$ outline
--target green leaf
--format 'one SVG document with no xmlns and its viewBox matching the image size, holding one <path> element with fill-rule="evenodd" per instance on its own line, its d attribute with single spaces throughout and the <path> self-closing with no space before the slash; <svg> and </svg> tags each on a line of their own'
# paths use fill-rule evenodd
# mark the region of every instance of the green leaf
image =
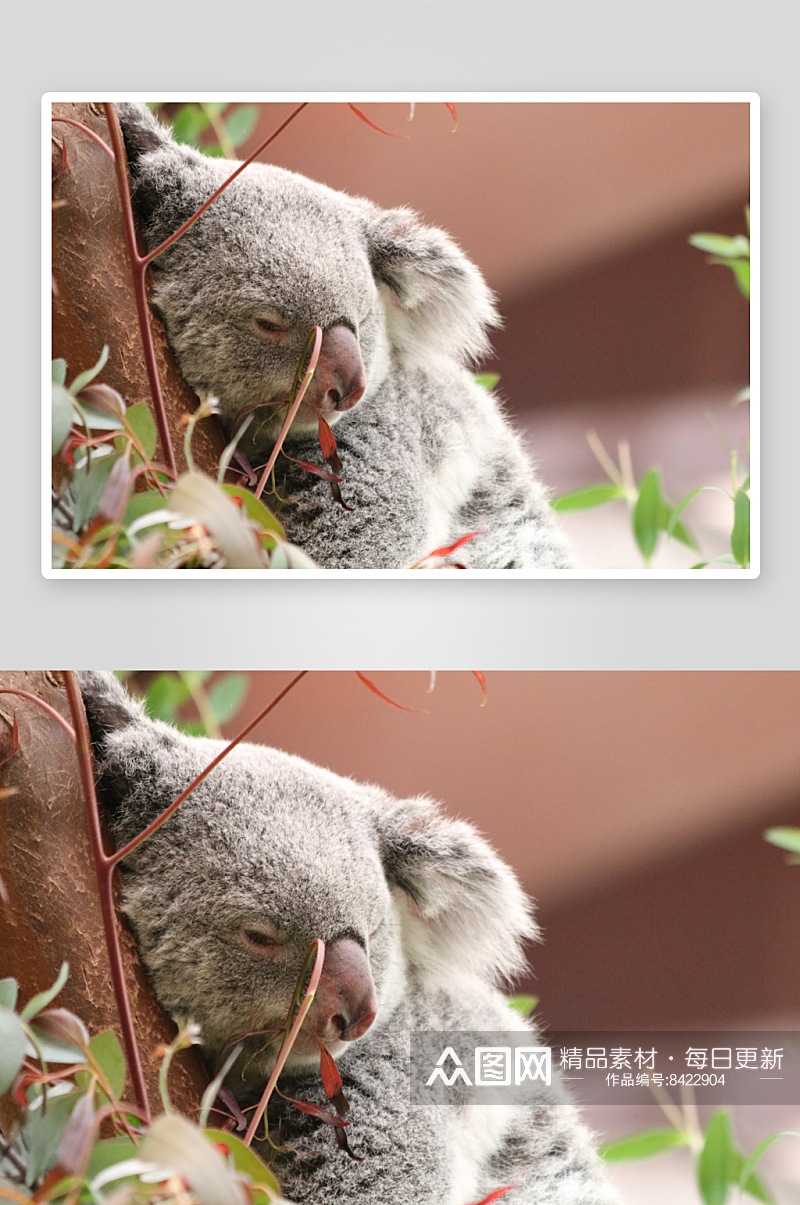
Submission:
<svg viewBox="0 0 800 1205">
<path fill-rule="evenodd" d="M 285 539 L 285 531 L 278 520 L 258 498 L 249 491 L 234 485 L 225 484 L 221 487 L 227 495 L 240 499 L 243 509 L 247 516 L 263 529 L 274 533 Z"/>
<path fill-rule="evenodd" d="M 188 686 L 174 672 L 166 671 L 161 673 L 149 684 L 143 700 L 147 712 L 150 717 L 168 722 L 174 722 L 180 707 L 190 699 L 191 694 Z"/>
<path fill-rule="evenodd" d="M 48 989 L 33 996 L 20 1012 L 20 1018 L 24 1021 L 29 1021 L 39 1012 L 46 1008 L 61 990 L 66 982 L 69 971 L 69 964 L 65 961 L 61 967 L 57 978 L 53 985 Z"/>
<path fill-rule="evenodd" d="M 538 1003 L 538 997 L 530 995 L 512 995 L 507 998 L 507 1003 L 524 1018 L 529 1017 Z"/>
<path fill-rule="evenodd" d="M 745 1158 L 735 1145 L 729 1114 L 724 1110 L 720 1110 L 712 1118 L 706 1127 L 704 1145 L 697 1164 L 698 1185 L 705 1205 L 724 1205 L 730 1186 L 738 1186 L 746 1164 Z M 773 1199 L 759 1179 L 751 1171 L 742 1190 L 766 1205 L 774 1205 Z"/>
<path fill-rule="evenodd" d="M 744 489 L 738 488 L 734 496 L 734 523 L 731 535 L 731 551 L 737 562 L 743 568 L 748 567 L 750 560 L 750 499 Z"/>
<path fill-rule="evenodd" d="M 254 1185 L 263 1185 L 272 1193 L 280 1193 L 280 1187 L 273 1173 L 251 1148 L 246 1146 L 243 1141 L 231 1133 L 215 1129 L 204 1129 L 203 1133 L 211 1142 L 224 1144 L 228 1149 L 230 1157 L 237 1171 L 248 1177 Z"/>
<path fill-rule="evenodd" d="M 104 1031 L 94 1036 L 89 1043 L 89 1053 L 107 1079 L 113 1095 L 116 1100 L 121 1100 L 124 1091 L 126 1076 L 126 1064 L 122 1048 L 115 1034 L 111 1031 Z"/>
<path fill-rule="evenodd" d="M 730 268 L 734 275 L 739 290 L 744 297 L 749 300 L 750 296 L 750 264 L 749 260 L 735 260 L 731 261 L 720 261 Z"/>
<path fill-rule="evenodd" d="M 660 1128 L 641 1132 L 601 1146 L 599 1152 L 602 1158 L 607 1162 L 642 1159 L 678 1147 L 688 1145 L 688 1140 L 685 1134 L 673 1128 Z"/>
<path fill-rule="evenodd" d="M 617 499 L 625 498 L 625 491 L 615 484 L 609 482 L 585 487 L 558 497 L 551 500 L 551 508 L 558 513 L 592 508 Z"/>
<path fill-rule="evenodd" d="M 253 105 L 242 105 L 233 112 L 225 121 L 228 137 L 234 148 L 238 148 L 251 134 L 257 120 L 257 108 Z"/>
<path fill-rule="evenodd" d="M 786 827 L 771 828 L 765 832 L 764 837 L 766 841 L 780 848 L 796 854 L 800 854 L 800 828 Z"/>
<path fill-rule="evenodd" d="M 15 1008 L 18 995 L 18 986 L 16 981 L 12 978 L 0 979 L 0 1007 L 12 1010 Z"/>
<path fill-rule="evenodd" d="M 742 1158 L 734 1144 L 729 1115 L 726 1111 L 721 1110 L 714 1115 L 705 1130 L 704 1143 L 697 1165 L 698 1186 L 703 1202 L 707 1205 L 723 1205 L 728 1195 L 729 1187 L 737 1182 L 742 1162 Z"/>
<path fill-rule="evenodd" d="M 96 364 L 92 368 L 81 373 L 74 379 L 69 388 L 69 393 L 76 395 L 95 378 L 105 365 L 108 359 L 109 353 L 109 346 L 105 345 Z"/>
<path fill-rule="evenodd" d="M 79 420 L 76 412 L 71 394 L 59 382 L 54 382 L 52 388 L 52 455 L 58 455 L 66 440 L 73 422 Z"/>
<path fill-rule="evenodd" d="M 165 504 L 165 499 L 158 490 L 151 490 L 132 496 L 126 509 L 123 525 L 128 527 L 136 520 L 144 515 L 163 508 Z"/>
<path fill-rule="evenodd" d="M 151 460 L 155 452 L 157 440 L 157 431 L 155 421 L 146 404 L 142 402 L 130 407 L 126 412 L 125 421 L 126 425 L 138 439 L 143 448 L 147 461 Z"/>
<path fill-rule="evenodd" d="M 656 548 L 659 532 L 665 528 L 664 511 L 665 501 L 662 488 L 660 470 L 656 467 L 652 467 L 644 475 L 639 485 L 638 496 L 633 512 L 633 529 L 635 538 L 646 566 L 649 565 Z"/>
<path fill-rule="evenodd" d="M 32 1025 L 31 1031 L 34 1041 L 29 1042 L 26 1052 L 29 1056 L 43 1059 L 47 1063 L 54 1063 L 69 1064 L 74 1063 L 85 1064 L 85 1056 L 81 1050 L 74 1046 L 50 1035 L 44 1033 Z"/>
<path fill-rule="evenodd" d="M 122 430 L 124 426 L 123 421 L 118 416 L 84 403 L 79 398 L 75 403 L 79 416 L 76 421 L 90 430 Z"/>
<path fill-rule="evenodd" d="M 488 373 L 474 374 L 474 381 L 489 393 L 496 387 L 500 380 L 500 374 Z"/>
<path fill-rule="evenodd" d="M 26 1048 L 26 1034 L 21 1021 L 11 1009 L 0 1006 L 0 1095 L 6 1092 L 13 1082 L 23 1062 Z"/>
<path fill-rule="evenodd" d="M 199 134 L 210 125 L 210 120 L 206 113 L 196 104 L 191 103 L 182 106 L 172 121 L 173 134 L 177 141 L 195 146 L 198 144 Z"/>
<path fill-rule="evenodd" d="M 82 463 L 76 471 L 70 488 L 74 517 L 73 530 L 78 533 L 97 515 L 101 498 L 109 476 L 119 458 L 118 454 L 99 456 L 93 453 L 89 464 Z"/>
<path fill-rule="evenodd" d="M 248 683 L 246 676 L 239 674 L 230 674 L 213 685 L 209 693 L 209 699 L 212 711 L 218 723 L 222 724 L 233 717 L 239 708 L 246 692 Z"/>
<path fill-rule="evenodd" d="M 745 235 L 727 236 L 711 233 L 697 233 L 689 236 L 688 242 L 696 248 L 721 258 L 749 259 L 750 245 L 749 240 Z"/>
<path fill-rule="evenodd" d="M 64 385 L 66 380 L 67 365 L 64 359 L 59 358 L 52 361 L 52 380 L 54 384 Z"/>
<path fill-rule="evenodd" d="M 51 1168 L 55 1163 L 59 1146 L 63 1132 L 75 1107 L 84 1096 L 80 1091 L 54 1096 L 52 1092 L 48 1092 L 46 1113 L 41 1105 L 35 1110 L 30 1112 L 23 1133 L 28 1152 L 28 1166 L 26 1180 L 27 1186 L 32 1186 L 40 1176 Z"/>
<path fill-rule="evenodd" d="M 768 1148 L 776 1141 L 783 1137 L 800 1137 L 800 1132 L 794 1131 L 783 1131 L 769 1136 L 760 1142 L 747 1158 L 744 1163 L 741 1170 L 738 1183 L 741 1190 L 755 1196 L 750 1187 L 754 1167 Z"/>
<path fill-rule="evenodd" d="M 130 1138 L 119 1136 L 100 1140 L 94 1144 L 87 1168 L 86 1179 L 90 1180 L 107 1168 L 128 1159 L 136 1157 L 138 1149 Z"/>
</svg>

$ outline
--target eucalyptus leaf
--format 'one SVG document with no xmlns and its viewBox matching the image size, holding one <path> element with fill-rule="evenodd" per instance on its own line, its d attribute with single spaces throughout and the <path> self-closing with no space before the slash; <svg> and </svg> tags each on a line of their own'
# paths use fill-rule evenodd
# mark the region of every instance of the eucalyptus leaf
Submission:
<svg viewBox="0 0 800 1205">
<path fill-rule="evenodd" d="M 67 365 L 65 359 L 59 358 L 52 361 L 52 382 L 64 386 L 66 379 Z"/>
<path fill-rule="evenodd" d="M 51 987 L 33 996 L 20 1012 L 20 1018 L 24 1021 L 29 1021 L 39 1012 L 47 1007 L 63 988 L 69 973 L 69 963 L 63 962 L 56 980 Z"/>
<path fill-rule="evenodd" d="M 27 1164 L 26 1185 L 31 1186 L 46 1172 L 52 1168 L 55 1163 L 61 1138 L 72 1113 L 79 1101 L 84 1098 L 84 1093 L 72 1091 L 55 1097 L 49 1092 L 46 1111 L 42 1108 L 29 1112 L 23 1134 L 28 1153 Z"/>
<path fill-rule="evenodd" d="M 121 1100 L 124 1091 L 126 1076 L 126 1066 L 124 1054 L 118 1039 L 112 1031 L 103 1031 L 92 1038 L 89 1044 L 89 1052 L 91 1057 L 106 1077 L 113 1096 L 116 1100 Z"/>
<path fill-rule="evenodd" d="M 660 471 L 657 467 L 652 467 L 644 475 L 639 485 L 638 495 L 633 512 L 633 529 L 635 538 L 646 566 L 649 565 L 656 548 L 659 534 L 664 529 L 664 501 Z"/>
<path fill-rule="evenodd" d="M 528 1017 L 532 1014 L 538 1003 L 538 997 L 530 995 L 512 995 L 507 998 L 507 1004 L 524 1018 Z"/>
<path fill-rule="evenodd" d="M 642 1132 L 605 1144 L 599 1148 L 600 1155 L 607 1162 L 614 1162 L 639 1159 L 689 1144 L 686 1135 L 673 1128 L 660 1128 Z"/>
<path fill-rule="evenodd" d="M 731 535 L 731 551 L 737 562 L 741 567 L 746 568 L 750 561 L 750 499 L 744 489 L 738 488 L 734 497 L 734 523 Z"/>
<path fill-rule="evenodd" d="M 585 487 L 560 496 L 551 501 L 551 506 L 554 511 L 561 513 L 572 511 L 589 509 L 625 497 L 625 491 L 612 482 L 607 482 Z"/>
<path fill-rule="evenodd" d="M 800 854 L 800 828 L 784 827 L 776 827 L 766 831 L 764 835 L 766 841 L 780 848 L 796 854 Z"/>
<path fill-rule="evenodd" d="M 500 381 L 500 374 L 490 373 L 479 373 L 474 376 L 475 382 L 488 392 L 492 391 Z"/>
<path fill-rule="evenodd" d="M 108 359 L 109 353 L 109 346 L 105 345 L 96 364 L 91 368 L 81 373 L 74 379 L 69 388 L 71 394 L 76 395 L 98 375 L 105 365 Z"/>
<path fill-rule="evenodd" d="M 12 978 L 0 979 L 0 1007 L 12 1010 L 15 1008 L 18 996 L 18 986 L 16 981 Z"/>
<path fill-rule="evenodd" d="M 0 1095 L 6 1092 L 13 1082 L 22 1064 L 25 1055 L 27 1038 L 22 1023 L 17 1015 L 10 1008 L 0 1007 Z"/>
<path fill-rule="evenodd" d="M 52 389 L 52 455 L 57 455 L 65 443 L 73 422 L 78 421 L 78 415 L 73 404 L 72 396 L 59 382 L 53 382 Z"/>
<path fill-rule="evenodd" d="M 255 106 L 247 104 L 239 107 L 226 119 L 225 124 L 228 137 L 234 148 L 238 148 L 241 144 L 245 142 L 252 132 L 256 122 L 258 112 Z"/>
<path fill-rule="evenodd" d="M 219 724 L 223 724 L 234 716 L 239 708 L 247 690 L 247 678 L 241 674 L 229 674 L 214 684 L 209 693 L 209 699 L 214 716 Z"/>
<path fill-rule="evenodd" d="M 140 402 L 128 408 L 125 418 L 125 424 L 136 437 L 144 450 L 145 458 L 149 461 L 154 455 L 157 442 L 157 431 L 155 421 L 146 403 Z"/>
</svg>

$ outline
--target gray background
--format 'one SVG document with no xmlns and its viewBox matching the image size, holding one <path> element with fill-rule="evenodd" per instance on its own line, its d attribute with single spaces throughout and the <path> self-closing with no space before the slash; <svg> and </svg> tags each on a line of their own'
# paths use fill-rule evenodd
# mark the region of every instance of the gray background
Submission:
<svg viewBox="0 0 800 1205">
<path fill-rule="evenodd" d="M 2 195 L 4 246 L 3 331 L 7 433 L 1 482 L 6 578 L 2 663 L 9 665 L 104 663 L 287 667 L 462 666 L 538 668 L 794 668 L 798 664 L 796 467 L 798 456 L 798 403 L 794 381 L 797 311 L 793 273 L 798 225 L 796 44 L 797 4 L 780 2 L 738 3 L 601 3 L 383 3 L 349 3 L 3 3 L 2 11 L 10 45 L 2 81 L 7 168 Z M 113 90 L 627 90 L 756 91 L 762 98 L 762 181 L 764 248 L 762 363 L 762 574 L 756 581 L 468 581 L 456 574 L 413 581 L 208 581 L 45 581 L 39 572 L 39 111 L 43 91 Z"/>
</svg>

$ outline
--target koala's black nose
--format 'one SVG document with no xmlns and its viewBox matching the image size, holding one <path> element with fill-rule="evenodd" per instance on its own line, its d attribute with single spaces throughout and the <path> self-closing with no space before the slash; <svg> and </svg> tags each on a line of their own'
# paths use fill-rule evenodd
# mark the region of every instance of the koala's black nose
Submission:
<svg viewBox="0 0 800 1205">
<path fill-rule="evenodd" d="M 322 973 L 313 1004 L 309 1012 L 309 1024 L 320 1039 L 331 1041 L 341 1040 L 351 1041 L 363 1035 L 373 1023 L 377 1010 L 376 993 L 366 953 L 357 942 L 349 938 L 340 938 L 330 943 L 326 949 Z"/>
<path fill-rule="evenodd" d="M 321 412 L 345 411 L 356 405 L 363 395 L 366 387 L 365 371 L 357 338 L 350 329 L 342 325 L 335 325 L 324 331 L 317 365 L 305 400 Z"/>
</svg>

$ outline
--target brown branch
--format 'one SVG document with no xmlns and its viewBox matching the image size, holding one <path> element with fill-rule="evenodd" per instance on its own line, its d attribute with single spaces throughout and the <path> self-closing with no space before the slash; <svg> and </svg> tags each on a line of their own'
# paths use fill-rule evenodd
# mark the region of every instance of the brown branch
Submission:
<svg viewBox="0 0 800 1205">
<path fill-rule="evenodd" d="M 124 1050 L 136 1097 L 148 1123 L 150 1119 L 150 1107 L 125 978 L 113 899 L 112 875 L 115 863 L 104 851 L 95 787 L 89 729 L 75 673 L 65 670 L 62 674 L 76 732 L 76 751 L 97 877 L 98 892 L 111 977 L 122 1033 Z"/>
<path fill-rule="evenodd" d="M 161 826 L 211 772 L 282 700 L 309 671 L 301 671 L 292 680 L 205 768 L 187 787 L 172 804 L 147 827 L 120 850 L 109 858 L 110 864 L 115 865 L 131 852 Z"/>
</svg>

